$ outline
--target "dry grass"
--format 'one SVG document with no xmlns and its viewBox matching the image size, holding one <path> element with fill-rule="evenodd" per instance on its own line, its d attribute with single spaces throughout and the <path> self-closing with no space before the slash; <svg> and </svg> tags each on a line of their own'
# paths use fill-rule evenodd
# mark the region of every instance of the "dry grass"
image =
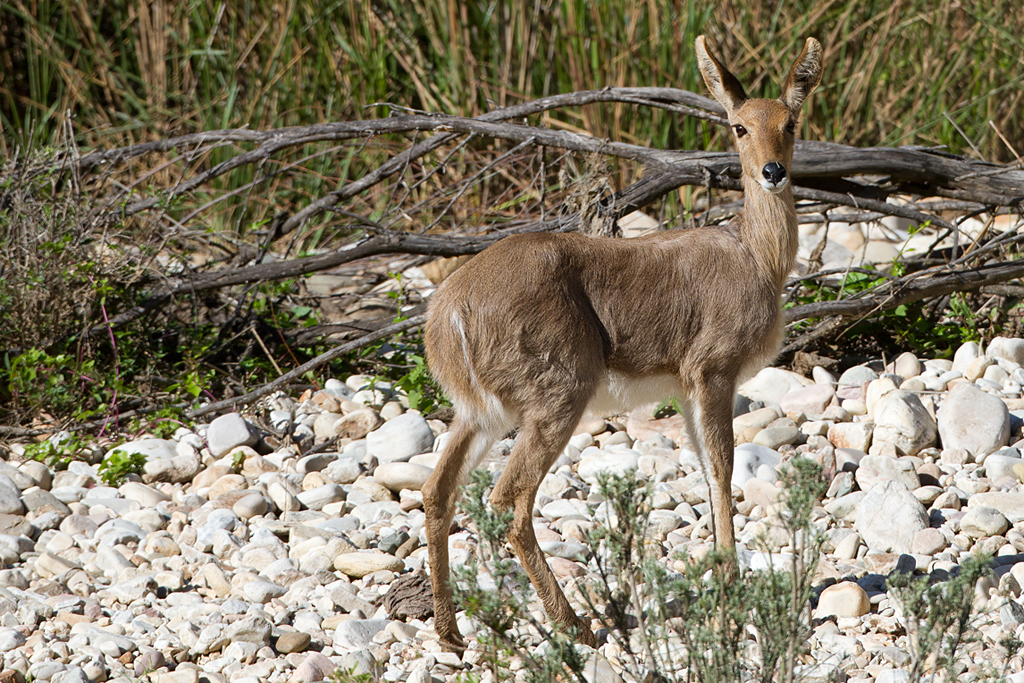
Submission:
<svg viewBox="0 0 1024 683">
<path fill-rule="evenodd" d="M 775 94 L 773 79 L 787 67 L 805 35 L 816 35 L 826 48 L 825 88 L 807 114 L 808 135 L 855 144 L 938 144 L 1004 161 L 1024 147 L 1024 117 L 1020 117 L 1024 16 L 1013 1 L 807 0 L 788 3 L 634 1 L 592 3 L 581 0 L 468 3 L 440 0 L 185 4 L 156 0 L 131 5 L 19 0 L 0 9 L 0 123 L 6 144 L 51 141 L 66 110 L 74 113 L 85 144 L 121 144 L 173 132 L 243 125 L 266 127 L 387 114 L 388 107 L 366 107 L 377 102 L 469 115 L 546 94 L 611 85 L 673 85 L 702 92 L 691 54 L 692 39 L 702 31 L 712 36 L 733 69 L 759 93 Z M 635 112 L 626 104 L 567 112 L 558 123 L 603 136 L 670 147 L 696 147 L 709 142 L 706 130 L 663 112 Z"/>
</svg>

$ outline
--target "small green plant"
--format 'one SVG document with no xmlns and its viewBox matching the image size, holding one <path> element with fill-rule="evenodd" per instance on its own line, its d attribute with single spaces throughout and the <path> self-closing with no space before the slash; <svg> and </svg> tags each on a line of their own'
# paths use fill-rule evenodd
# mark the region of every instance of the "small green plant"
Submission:
<svg viewBox="0 0 1024 683">
<path fill-rule="evenodd" d="M 467 615 L 485 627 L 477 636 L 485 652 L 483 666 L 489 670 L 496 681 L 512 680 L 509 662 L 513 655 L 525 663 L 526 680 L 532 683 L 567 680 L 583 680 L 580 674 L 584 670 L 585 659 L 575 647 L 569 635 L 549 630 L 546 625 L 533 618 L 529 610 L 530 583 L 525 573 L 504 547 L 505 534 L 513 518 L 512 510 L 493 510 L 486 501 L 492 478 L 485 472 L 479 470 L 474 472 L 461 500 L 462 507 L 476 524 L 482 546 L 483 562 L 473 558 L 466 565 L 452 567 L 455 582 L 454 597 L 457 605 L 466 611 Z M 545 656 L 534 656 L 531 631 L 538 633 L 546 640 Z"/>
<path fill-rule="evenodd" d="M 87 441 L 78 436 L 72 436 L 68 438 L 58 441 L 48 439 L 42 442 L 25 445 L 25 458 L 45 463 L 50 469 L 64 470 L 72 460 L 84 458 L 87 453 Z"/>
<path fill-rule="evenodd" d="M 589 565 L 589 581 L 579 581 L 575 595 L 591 618 L 599 621 L 616 647 L 622 678 L 628 681 L 727 683 L 750 681 L 790 683 L 799 679 L 811 631 L 812 579 L 821 547 L 821 536 L 812 522 L 814 508 L 827 487 L 819 466 L 808 458 L 793 458 L 783 473 L 785 507 L 777 521 L 788 534 L 787 569 L 742 570 L 731 582 L 727 569 L 737 558 L 716 550 L 697 560 L 675 556 L 673 572 L 649 527 L 651 485 L 632 476 L 600 478 L 598 489 L 605 502 L 595 517 L 599 523 L 588 539 L 594 553 Z M 474 522 L 480 541 L 479 557 L 460 568 L 454 566 L 456 603 L 482 628 L 476 636 L 486 655 L 483 665 L 497 681 L 511 677 L 506 664 L 513 655 L 523 662 L 527 681 L 580 681 L 592 655 L 532 616 L 536 598 L 524 573 L 503 543 L 511 513 L 491 510 L 486 503 L 491 476 L 476 471 L 462 499 L 462 508 Z M 952 681 L 961 672 L 963 645 L 971 639 L 972 600 L 975 582 L 988 572 L 989 557 L 965 560 L 959 575 L 946 582 L 930 583 L 928 579 L 899 574 L 888 582 L 905 616 L 912 655 L 911 683 L 941 671 Z M 1021 645 L 1011 638 L 1002 644 L 1012 658 Z M 537 647 L 538 636 L 548 642 Z M 757 633 L 756 646 L 749 632 Z"/>
<path fill-rule="evenodd" d="M 406 394 L 410 409 L 417 410 L 425 414 L 434 411 L 440 404 L 440 399 L 437 392 L 425 358 L 421 354 L 414 353 L 405 355 L 406 360 L 411 364 L 411 369 L 395 381 L 393 386 Z"/>
<path fill-rule="evenodd" d="M 347 670 L 339 668 L 331 675 L 330 680 L 333 683 L 373 683 L 376 679 L 371 673 L 355 673 L 355 669 Z"/>
<path fill-rule="evenodd" d="M 243 449 L 237 449 L 232 457 L 231 469 L 236 473 L 241 473 L 243 468 L 246 455 Z"/>
<path fill-rule="evenodd" d="M 129 453 L 120 449 L 116 449 L 103 460 L 99 467 L 99 475 L 102 481 L 109 486 L 118 487 L 125 481 L 129 475 L 141 475 L 146 462 L 146 456 L 141 453 Z"/>
<path fill-rule="evenodd" d="M 945 680 L 956 680 L 965 668 L 960 656 L 965 646 L 981 637 L 971 625 L 976 585 L 980 579 L 991 574 L 991 555 L 980 553 L 969 557 L 960 564 L 959 572 L 947 581 L 933 583 L 926 577 L 914 577 L 908 574 L 898 574 L 888 579 L 888 588 L 903 614 L 908 634 L 908 644 L 911 657 L 910 683 L 917 683 L 925 679 L 933 680 L 938 672 L 945 674 Z M 1007 653 L 1007 661 L 1014 657 L 1023 644 L 1010 634 L 999 643 Z"/>
</svg>

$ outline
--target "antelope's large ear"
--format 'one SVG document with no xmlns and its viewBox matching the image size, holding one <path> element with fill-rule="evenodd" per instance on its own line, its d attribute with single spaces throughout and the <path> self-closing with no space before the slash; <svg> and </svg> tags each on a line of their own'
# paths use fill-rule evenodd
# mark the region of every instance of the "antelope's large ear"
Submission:
<svg viewBox="0 0 1024 683">
<path fill-rule="evenodd" d="M 695 40 L 695 47 L 699 68 L 706 84 L 713 95 L 727 110 L 727 115 L 731 118 L 733 113 L 747 98 L 745 91 L 735 76 L 716 59 L 707 48 L 705 38 L 702 34 Z"/>
<path fill-rule="evenodd" d="M 794 64 L 783 87 L 783 93 L 780 99 L 794 114 L 799 111 L 805 99 L 818 84 L 822 73 L 822 47 L 816 39 L 808 37 L 806 41 L 804 48 Z"/>
</svg>

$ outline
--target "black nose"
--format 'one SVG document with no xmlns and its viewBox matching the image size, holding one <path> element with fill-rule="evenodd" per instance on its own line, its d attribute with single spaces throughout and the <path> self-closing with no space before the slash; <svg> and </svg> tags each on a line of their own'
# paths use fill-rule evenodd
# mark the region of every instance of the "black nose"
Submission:
<svg viewBox="0 0 1024 683">
<path fill-rule="evenodd" d="M 765 178 L 774 185 L 777 185 L 785 179 L 787 174 L 785 167 L 776 162 L 770 162 L 763 167 L 762 173 Z"/>
</svg>

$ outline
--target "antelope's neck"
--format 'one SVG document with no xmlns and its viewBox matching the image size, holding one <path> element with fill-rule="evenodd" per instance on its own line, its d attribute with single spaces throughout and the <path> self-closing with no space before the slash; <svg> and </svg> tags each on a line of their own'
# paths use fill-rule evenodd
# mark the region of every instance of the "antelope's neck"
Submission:
<svg viewBox="0 0 1024 683">
<path fill-rule="evenodd" d="M 798 246 L 797 221 L 791 184 L 778 194 L 772 194 L 766 191 L 755 181 L 749 181 L 744 177 L 745 206 L 741 223 L 741 238 L 753 257 L 758 271 L 763 273 L 776 284 L 780 292 L 794 265 Z"/>
</svg>

